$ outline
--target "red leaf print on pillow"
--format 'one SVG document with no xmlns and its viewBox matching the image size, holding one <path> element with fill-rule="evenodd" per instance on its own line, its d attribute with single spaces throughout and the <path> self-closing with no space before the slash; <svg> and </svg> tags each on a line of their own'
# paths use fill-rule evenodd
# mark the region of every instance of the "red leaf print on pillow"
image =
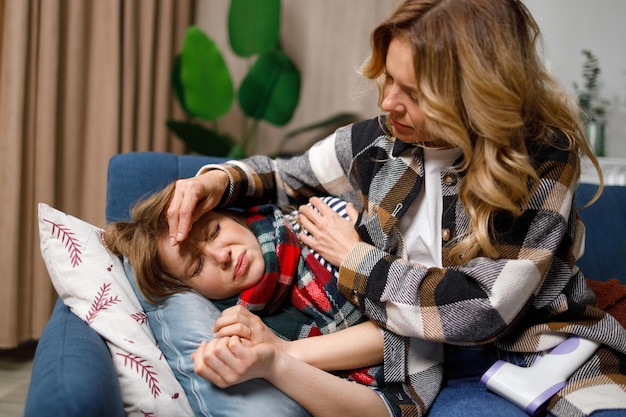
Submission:
<svg viewBox="0 0 626 417">
<path fill-rule="evenodd" d="M 88 325 L 91 325 L 99 312 L 107 309 L 111 306 L 121 302 L 117 295 L 113 297 L 114 296 L 109 296 L 110 289 L 111 287 L 111 283 L 103 283 L 98 292 L 91 305 L 91 307 L 85 319 Z"/>
<path fill-rule="evenodd" d="M 139 324 L 144 324 L 148 321 L 148 317 L 146 313 L 142 311 L 129 315 Z"/>
<path fill-rule="evenodd" d="M 70 228 L 62 224 L 58 224 L 45 218 L 44 221 L 52 225 L 51 234 L 61 241 L 67 250 L 70 257 L 70 260 L 73 268 L 77 267 L 82 261 L 81 256 L 82 254 L 81 249 L 81 245 L 79 244 L 74 232 L 72 232 Z"/>
<path fill-rule="evenodd" d="M 106 248 L 106 245 L 104 237 L 104 230 L 102 229 L 98 229 L 96 233 L 97 233 L 97 236 L 101 244 Z"/>
<path fill-rule="evenodd" d="M 160 394 L 161 390 L 160 390 L 158 378 L 156 377 L 157 373 L 151 369 L 153 366 L 145 364 L 147 360 L 130 353 L 117 353 L 117 355 L 124 358 L 124 366 L 128 367 L 132 370 L 136 370 L 145 380 L 149 387 L 154 398 L 157 398 Z"/>
</svg>

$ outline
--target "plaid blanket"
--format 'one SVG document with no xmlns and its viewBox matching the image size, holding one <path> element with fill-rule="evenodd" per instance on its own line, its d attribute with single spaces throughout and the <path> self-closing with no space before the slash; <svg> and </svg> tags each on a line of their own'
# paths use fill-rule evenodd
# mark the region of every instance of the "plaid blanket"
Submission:
<svg viewBox="0 0 626 417">
<path fill-rule="evenodd" d="M 294 229 L 278 207 L 271 205 L 265 205 L 248 209 L 243 212 L 246 223 L 259 240 L 264 256 L 266 272 L 258 284 L 242 292 L 239 297 L 214 303 L 222 309 L 238 303 L 258 315 L 279 336 L 288 340 L 293 340 L 335 332 L 366 320 L 366 317 L 339 292 L 335 273 L 318 259 L 318 255 L 301 244 Z M 372 367 L 338 373 L 341 376 L 366 385 L 379 386 L 383 382 L 382 366 Z"/>
</svg>

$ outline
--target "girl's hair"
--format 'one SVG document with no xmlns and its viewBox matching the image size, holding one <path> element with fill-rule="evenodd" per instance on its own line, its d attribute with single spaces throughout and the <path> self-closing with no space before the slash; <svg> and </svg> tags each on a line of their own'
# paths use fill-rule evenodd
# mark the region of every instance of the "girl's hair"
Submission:
<svg viewBox="0 0 626 417">
<path fill-rule="evenodd" d="M 162 190 L 137 203 L 131 211 L 131 220 L 127 222 L 123 221 L 115 222 L 108 225 L 105 230 L 104 239 L 109 250 L 117 256 L 127 256 L 133 269 L 138 287 L 146 298 L 153 303 L 159 303 L 161 299 L 176 293 L 190 290 L 186 286 L 163 267 L 158 256 L 158 245 L 160 237 L 169 231 L 166 214 L 174 189 L 174 182 Z"/>
<path fill-rule="evenodd" d="M 167 218 L 167 211 L 175 189 L 175 181 L 163 189 L 140 201 L 132 207 L 130 221 L 120 221 L 109 224 L 105 229 L 104 236 L 105 243 L 110 251 L 117 256 L 126 256 L 132 266 L 138 288 L 147 300 L 155 304 L 160 304 L 166 298 L 177 293 L 189 291 L 189 287 L 170 272 L 162 263 L 158 252 L 159 241 L 169 230 Z M 244 214 L 233 209 L 213 209 L 212 212 L 227 216 L 247 227 Z"/>
<path fill-rule="evenodd" d="M 407 0 L 401 4 L 391 16 L 376 27 L 371 36 L 372 55 L 361 69 L 363 75 L 379 83 L 379 104 L 383 98 L 383 79 L 388 48 L 393 37 L 408 40 L 412 46 L 419 105 L 425 116 L 427 131 L 435 137 L 442 138 L 463 151 L 464 159 L 460 168 L 466 176 L 460 186 L 459 196 L 470 218 L 469 228 L 450 252 L 452 260 L 458 263 L 465 262 L 481 253 L 495 258 L 500 255 L 491 238 L 493 215 L 503 210 L 519 215 L 526 209 L 531 195 L 538 185 L 539 177 L 529 156 L 527 144 L 547 142 L 556 146 L 556 129 L 568 137 L 569 148 L 576 156 L 579 176 L 581 154 L 587 155 L 601 175 L 597 160 L 586 138 L 575 102 L 547 71 L 538 52 L 541 40 L 539 27 L 521 0 Z"/>
</svg>

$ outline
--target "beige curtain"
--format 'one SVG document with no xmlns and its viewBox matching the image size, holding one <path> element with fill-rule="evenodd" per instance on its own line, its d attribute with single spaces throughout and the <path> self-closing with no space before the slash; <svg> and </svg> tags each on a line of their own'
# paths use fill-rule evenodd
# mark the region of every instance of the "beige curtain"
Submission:
<svg viewBox="0 0 626 417">
<path fill-rule="evenodd" d="M 180 116 L 169 82 L 169 71 L 185 30 L 193 21 L 194 0 L 0 0 L 0 190 L 2 201 L 0 218 L 0 348 L 9 348 L 40 336 L 57 296 L 51 285 L 40 254 L 37 224 L 37 202 L 43 202 L 100 226 L 104 225 L 106 173 L 108 159 L 116 153 L 140 150 L 183 152 L 182 143 L 169 135 L 164 125 L 166 118 Z"/>
</svg>

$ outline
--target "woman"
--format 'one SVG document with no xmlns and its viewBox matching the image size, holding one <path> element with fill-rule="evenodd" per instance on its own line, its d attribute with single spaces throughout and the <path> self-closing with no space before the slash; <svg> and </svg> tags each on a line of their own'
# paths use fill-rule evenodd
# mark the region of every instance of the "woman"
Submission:
<svg viewBox="0 0 626 417">
<path fill-rule="evenodd" d="M 525 415 L 502 398 L 486 391 L 478 379 L 498 358 L 525 365 L 574 334 L 603 344 L 547 404 L 549 414 L 560 416 L 592 414 L 623 414 L 626 408 L 625 377 L 626 331 L 611 317 L 594 307 L 595 298 L 575 264 L 582 251 L 585 230 L 572 203 L 583 154 L 598 165 L 582 130 L 575 104 L 547 71 L 536 51 L 541 32 L 521 0 L 407 0 L 372 32 L 372 55 L 363 68 L 363 75 L 380 83 L 380 107 L 386 116 L 344 127 L 297 158 L 273 161 L 261 156 L 204 169 L 195 178 L 179 182 L 169 212 L 171 244 L 182 242 L 192 221 L 212 207 L 275 201 L 278 205 L 299 204 L 316 195 L 331 194 L 352 202 L 361 214 L 354 231 L 332 220 L 334 216 L 302 208 L 303 225 L 313 236 L 300 239 L 340 269 L 338 284 L 341 292 L 379 326 L 384 335 L 386 390 L 396 401 L 395 414 L 436 416 L 454 412 L 464 415 Z M 244 346 L 233 335 L 202 346 L 195 355 L 198 373 L 225 386 L 252 377 L 264 377 L 309 409 L 314 406 L 283 382 L 284 363 L 293 363 L 280 348 L 266 343 Z M 351 405 L 340 398 L 330 396 L 325 409 L 312 411 L 313 415 L 329 415 Z M 224 336 L 237 334 L 235 327 L 253 319 L 240 317 L 216 323 Z M 445 359 L 424 355 L 423 343 L 441 342 Z M 399 382 L 412 381 L 410 391 L 400 389 Z"/>
</svg>

